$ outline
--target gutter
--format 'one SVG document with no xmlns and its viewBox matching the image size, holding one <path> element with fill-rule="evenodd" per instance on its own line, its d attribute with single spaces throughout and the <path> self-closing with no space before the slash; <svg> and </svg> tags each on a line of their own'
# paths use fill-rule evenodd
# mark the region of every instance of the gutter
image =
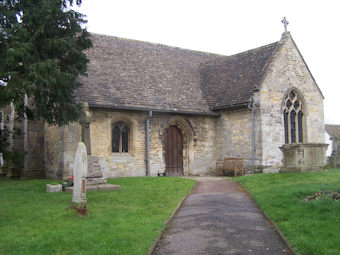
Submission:
<svg viewBox="0 0 340 255">
<path fill-rule="evenodd" d="M 212 110 L 221 110 L 223 109 L 232 110 L 236 108 L 247 108 L 245 107 L 249 106 L 249 102 L 245 102 L 243 103 L 239 103 L 227 105 L 220 106 L 214 107 L 213 106 Z"/>
<path fill-rule="evenodd" d="M 149 111 L 161 113 L 183 114 L 194 115 L 212 116 L 216 116 L 216 117 L 220 116 L 220 114 L 213 112 L 191 112 L 183 111 L 165 110 L 151 109 L 147 108 L 131 107 L 114 106 L 110 105 L 103 105 L 93 104 L 89 103 L 89 107 L 94 108 L 112 109 L 121 110 L 143 111 L 145 111 L 149 112 Z"/>
</svg>

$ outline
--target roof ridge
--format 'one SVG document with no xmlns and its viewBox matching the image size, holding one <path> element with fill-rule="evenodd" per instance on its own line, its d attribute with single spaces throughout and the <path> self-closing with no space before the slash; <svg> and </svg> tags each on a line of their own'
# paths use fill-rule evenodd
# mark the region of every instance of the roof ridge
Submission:
<svg viewBox="0 0 340 255">
<path fill-rule="evenodd" d="M 261 49 L 266 48 L 270 46 L 272 46 L 280 42 L 281 41 L 277 41 L 266 45 L 260 46 L 246 51 L 234 54 L 233 55 L 229 55 L 228 57 L 232 57 L 241 55 L 249 53 L 253 51 L 257 51 Z"/>
<path fill-rule="evenodd" d="M 210 55 L 218 56 L 222 57 L 226 57 L 226 55 L 224 55 L 216 53 L 209 52 L 184 48 L 177 46 L 175 46 L 164 44 L 154 42 L 146 41 L 135 39 L 128 38 L 110 35 L 105 34 L 101 34 L 92 32 L 90 32 L 91 35 L 104 36 L 102 37 L 115 38 L 121 40 L 133 42 L 137 43 L 141 43 L 150 45 L 157 46 L 162 48 L 175 49 L 173 50 L 185 51 L 195 53 Z"/>
<path fill-rule="evenodd" d="M 281 42 L 279 41 L 278 41 L 265 45 L 261 46 L 245 51 L 230 55 L 226 56 L 222 56 L 222 58 L 201 63 L 201 65 L 203 65 L 207 64 L 220 62 L 231 58 L 240 56 L 248 54 L 251 52 L 258 51 L 264 48 L 272 46 Z"/>
<path fill-rule="evenodd" d="M 211 109 L 219 109 L 232 107 L 238 105 L 238 106 L 247 104 L 253 95 L 256 88 L 255 85 L 260 85 L 269 68 L 271 63 L 275 57 L 280 41 L 272 43 L 223 58 L 205 62 L 201 67 L 201 88 L 208 102 Z"/>
</svg>

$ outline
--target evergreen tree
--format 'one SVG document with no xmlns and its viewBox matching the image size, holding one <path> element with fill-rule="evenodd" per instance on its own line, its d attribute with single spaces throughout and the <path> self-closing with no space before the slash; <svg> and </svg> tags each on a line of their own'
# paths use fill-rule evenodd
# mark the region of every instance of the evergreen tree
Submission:
<svg viewBox="0 0 340 255">
<path fill-rule="evenodd" d="M 62 125 L 78 119 L 82 111 L 81 106 L 75 101 L 74 90 L 80 86 L 78 75 L 86 75 L 86 69 L 88 61 L 83 51 L 91 47 L 90 34 L 81 26 L 86 23 L 85 16 L 69 8 L 75 4 L 80 6 L 82 0 L 1 0 L 0 9 L 0 110 L 13 102 L 19 120 L 23 118 L 24 114 L 30 119 L 44 119 L 47 123 Z M 9 133 L 6 127 L 0 131 L 0 151 L 8 161 L 13 161 L 12 152 L 8 151 L 9 145 L 8 141 Z M 28 97 L 29 105 L 23 104 Z"/>
<path fill-rule="evenodd" d="M 80 75 L 86 75 L 86 68 L 88 61 L 83 51 L 91 46 L 90 36 L 86 29 L 80 27 L 86 23 L 85 16 L 69 8 L 74 4 L 80 5 L 82 0 L 1 0 L 0 11 L 0 109 L 13 102 L 19 117 L 26 113 L 29 118 L 41 118 L 52 124 L 66 124 L 77 119 L 81 112 L 81 107 L 76 103 L 73 92 L 80 84 L 77 78 Z M 29 107 L 24 107 L 24 100 L 26 94 L 29 99 Z"/>
</svg>

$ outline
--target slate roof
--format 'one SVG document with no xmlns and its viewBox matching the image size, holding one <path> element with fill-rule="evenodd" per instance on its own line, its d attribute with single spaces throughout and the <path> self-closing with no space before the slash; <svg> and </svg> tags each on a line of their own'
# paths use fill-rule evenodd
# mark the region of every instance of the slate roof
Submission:
<svg viewBox="0 0 340 255">
<path fill-rule="evenodd" d="M 76 93 L 76 95 L 80 101 L 87 101 L 90 106 L 129 109 L 136 109 L 157 110 L 161 111 L 212 114 L 200 87 L 200 81 L 199 64 L 203 62 L 210 61 L 222 57 L 219 55 L 187 50 L 156 44 L 119 38 L 111 36 L 92 34 L 92 39 L 93 47 L 89 50 L 87 54 L 90 61 L 87 72 L 88 77 L 82 77 L 80 82 L 84 83 Z"/>
<path fill-rule="evenodd" d="M 254 85 L 260 84 L 264 76 L 272 55 L 275 53 L 276 43 L 228 57 L 220 55 L 189 50 L 157 44 L 125 39 L 104 35 L 92 34 L 93 47 L 87 53 L 90 60 L 87 73 L 89 77 L 82 77 L 80 81 L 84 84 L 75 93 L 79 101 L 87 101 L 91 107 L 102 107 L 122 109 L 152 110 L 156 111 L 190 113 L 195 114 L 215 114 L 212 110 L 230 107 L 234 105 L 246 104 L 250 99 L 254 90 Z"/>
<path fill-rule="evenodd" d="M 334 125 L 326 124 L 325 127 L 326 131 L 330 136 L 331 137 L 335 137 L 340 138 L 340 125 Z"/>
<path fill-rule="evenodd" d="M 215 109 L 224 108 L 247 103 L 253 94 L 256 85 L 260 85 L 265 74 L 271 59 L 276 50 L 278 42 L 261 47 L 208 63 L 202 65 L 201 73 L 202 77 L 201 84 L 204 95 L 211 109 Z"/>
</svg>

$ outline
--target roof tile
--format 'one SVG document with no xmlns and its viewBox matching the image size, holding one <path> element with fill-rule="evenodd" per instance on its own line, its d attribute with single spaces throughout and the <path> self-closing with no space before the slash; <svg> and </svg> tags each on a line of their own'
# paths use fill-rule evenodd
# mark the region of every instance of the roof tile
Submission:
<svg viewBox="0 0 340 255">
<path fill-rule="evenodd" d="M 228 57 L 214 54 L 188 50 L 157 44 L 119 38 L 111 36 L 92 34 L 93 47 L 87 51 L 87 55 L 90 60 L 87 71 L 88 77 L 81 77 L 80 81 L 83 85 L 75 93 L 79 101 L 87 101 L 90 106 L 129 109 L 139 109 L 159 111 L 182 112 L 200 114 L 212 114 L 212 110 L 248 102 L 253 93 L 254 85 L 260 84 L 277 44 L 275 43 L 252 50 Z"/>
</svg>

